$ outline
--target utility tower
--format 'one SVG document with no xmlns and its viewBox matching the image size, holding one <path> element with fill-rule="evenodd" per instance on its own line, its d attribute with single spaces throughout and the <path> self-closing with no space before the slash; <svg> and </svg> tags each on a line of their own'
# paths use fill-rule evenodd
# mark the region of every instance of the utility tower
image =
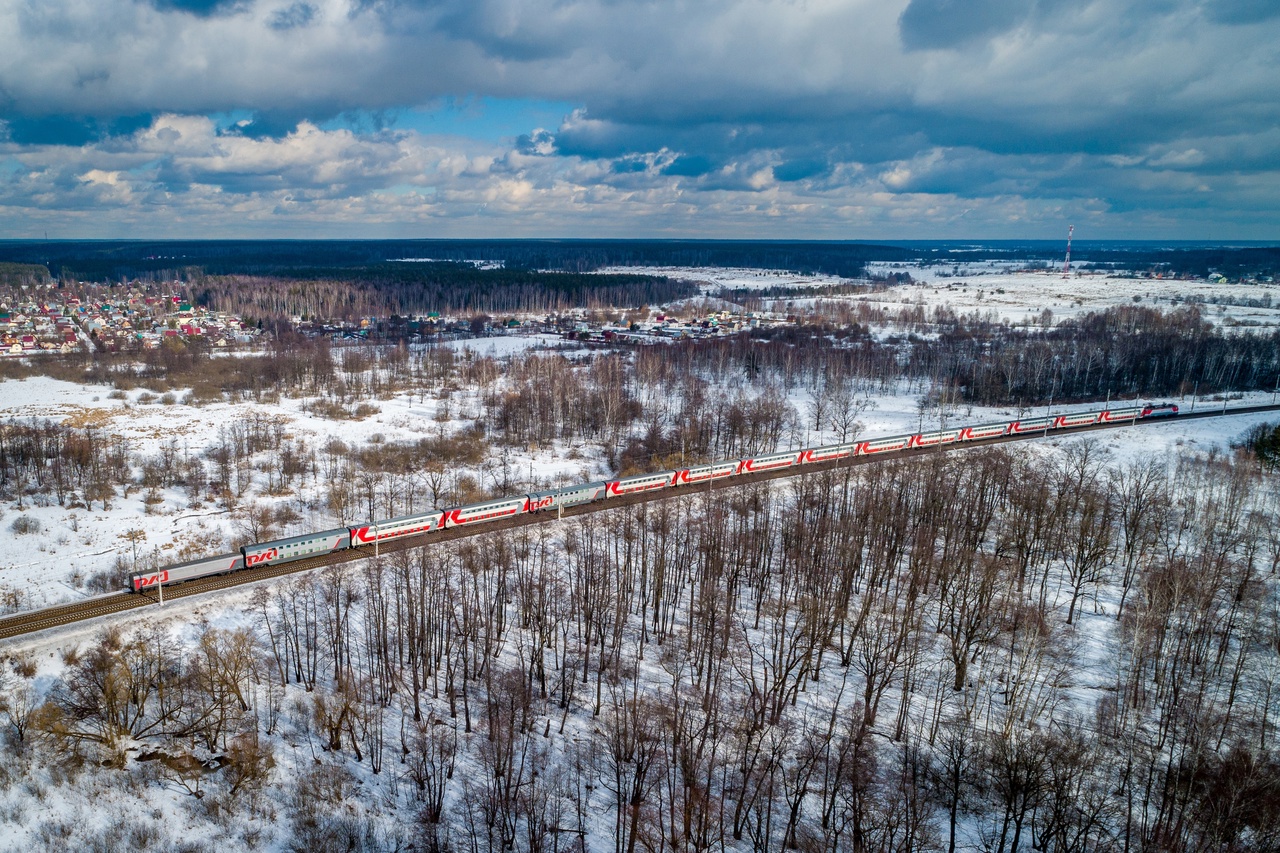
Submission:
<svg viewBox="0 0 1280 853">
<path fill-rule="evenodd" d="M 1071 244 L 1074 225 L 1069 226 L 1066 254 L 1062 277 L 1064 279 L 1069 278 L 1071 253 Z"/>
</svg>

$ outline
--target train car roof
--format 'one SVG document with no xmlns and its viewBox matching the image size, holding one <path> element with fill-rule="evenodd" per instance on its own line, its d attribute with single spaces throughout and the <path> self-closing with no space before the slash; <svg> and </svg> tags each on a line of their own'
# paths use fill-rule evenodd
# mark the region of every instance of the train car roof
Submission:
<svg viewBox="0 0 1280 853">
<path fill-rule="evenodd" d="M 578 492 L 589 489 L 598 489 L 603 488 L 607 485 L 607 481 L 600 481 L 553 489 L 527 492 L 526 496 L 545 496 Z"/>
<path fill-rule="evenodd" d="M 437 509 L 433 509 L 428 511 L 409 514 L 367 523 L 363 522 L 350 525 L 353 527 L 372 526 L 380 526 L 401 523 L 412 520 L 442 514 L 443 510 Z"/>
<path fill-rule="evenodd" d="M 149 576 L 158 571 L 171 571 L 223 561 L 241 559 L 242 555 L 239 551 L 218 555 L 208 556 L 175 564 L 161 566 L 154 570 L 146 571 L 133 571 L 129 577 Z"/>
<path fill-rule="evenodd" d="M 237 559 L 242 556 L 239 551 L 223 554 L 204 557 L 175 564 L 160 567 L 160 570 L 173 570 L 229 559 Z M 134 572 L 140 575 L 152 574 L 154 572 Z"/>
<path fill-rule="evenodd" d="M 248 548 L 260 548 L 273 546 L 286 545 L 327 537 L 333 535 L 350 536 L 350 528 L 344 527 L 278 539 L 255 543 L 243 547 Z"/>
<path fill-rule="evenodd" d="M 479 502 L 450 506 L 445 512 L 461 509 L 472 509 L 482 507 L 500 505 L 520 501 L 525 499 L 528 495 L 518 495 L 492 499 Z"/>
</svg>

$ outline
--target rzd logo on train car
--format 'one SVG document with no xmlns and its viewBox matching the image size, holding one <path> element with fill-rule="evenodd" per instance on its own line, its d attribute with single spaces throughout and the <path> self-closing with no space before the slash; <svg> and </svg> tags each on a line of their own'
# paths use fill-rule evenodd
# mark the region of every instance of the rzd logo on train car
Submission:
<svg viewBox="0 0 1280 853">
<path fill-rule="evenodd" d="M 136 588 L 139 589 L 153 585 L 167 583 L 169 579 L 169 572 L 166 570 L 148 576 L 135 578 Z"/>
<path fill-rule="evenodd" d="M 278 558 L 278 549 L 274 547 L 263 552 L 256 554 L 250 554 L 246 555 L 246 566 L 253 566 L 265 563 Z"/>
<path fill-rule="evenodd" d="M 527 512 L 533 512 L 548 508 L 554 505 L 554 496 L 547 496 L 534 500 L 530 500 Z"/>
</svg>

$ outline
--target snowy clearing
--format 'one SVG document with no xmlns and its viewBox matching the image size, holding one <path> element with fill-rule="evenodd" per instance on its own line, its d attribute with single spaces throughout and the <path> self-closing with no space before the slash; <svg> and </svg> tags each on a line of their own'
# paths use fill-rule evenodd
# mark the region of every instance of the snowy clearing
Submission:
<svg viewBox="0 0 1280 853">
<path fill-rule="evenodd" d="M 1183 304 L 1201 304 L 1205 319 L 1220 325 L 1273 330 L 1280 322 L 1280 283 L 1253 284 L 1144 278 L 1077 271 L 1064 280 L 1060 270 L 1014 271 L 1002 265 L 948 267 L 911 264 L 870 264 L 879 273 L 906 272 L 917 283 L 896 286 L 884 292 L 851 298 L 890 305 L 919 304 L 929 307 L 946 306 L 958 313 L 991 314 L 1015 324 L 1035 324 L 1046 308 L 1058 320 L 1123 304 L 1139 304 L 1168 310 Z"/>
<path fill-rule="evenodd" d="M 667 267 L 658 266 L 627 266 L 623 267 L 608 267 L 595 270 L 594 274 L 627 274 L 660 276 L 699 283 L 704 294 L 726 289 L 807 288 L 815 288 L 849 283 L 847 279 L 837 276 L 822 274 L 807 275 L 788 271 L 738 268 Z"/>
</svg>

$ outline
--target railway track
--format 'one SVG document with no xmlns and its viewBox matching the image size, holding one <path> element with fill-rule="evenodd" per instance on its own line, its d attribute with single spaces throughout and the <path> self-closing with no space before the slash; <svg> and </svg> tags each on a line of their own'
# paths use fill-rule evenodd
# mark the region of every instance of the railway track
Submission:
<svg viewBox="0 0 1280 853">
<path fill-rule="evenodd" d="M 376 550 L 378 555 L 395 553 L 428 544 L 482 535 L 631 505 L 707 493 L 753 483 L 871 464 L 887 457 L 900 458 L 966 450 L 970 448 L 1104 430 L 1127 429 L 1199 419 L 1280 411 L 1280 405 L 1264 405 L 1185 413 L 1151 420 L 1137 420 L 1003 436 L 954 444 L 854 457 L 741 475 L 732 478 L 632 494 L 564 509 L 562 513 L 535 513 L 487 523 L 479 527 L 458 527 L 382 543 Z M 148 606 L 160 602 L 157 590 L 134 594 L 123 592 L 0 618 L 0 641 L 44 630 Z M 197 579 L 166 588 L 163 599 L 171 601 L 342 563 L 375 557 L 375 546 L 364 546 L 282 564 L 241 570 L 228 575 Z"/>
</svg>

